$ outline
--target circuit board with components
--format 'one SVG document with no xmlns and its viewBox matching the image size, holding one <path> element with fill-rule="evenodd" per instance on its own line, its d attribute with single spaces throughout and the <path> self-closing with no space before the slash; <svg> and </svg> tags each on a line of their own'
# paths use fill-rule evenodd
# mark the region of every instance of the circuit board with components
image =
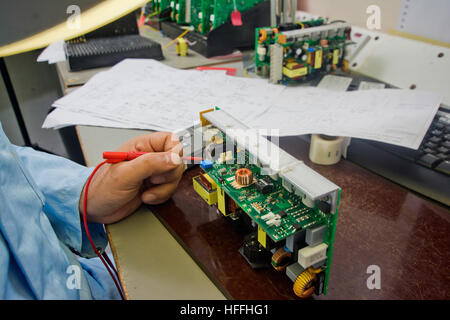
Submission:
<svg viewBox="0 0 450 320">
<path fill-rule="evenodd" d="M 320 73 L 328 73 L 342 68 L 344 58 L 346 42 L 350 39 L 351 29 L 351 25 L 347 23 L 339 21 L 328 23 L 323 19 L 313 20 L 286 24 L 275 27 L 271 27 L 257 28 L 255 32 L 255 65 L 257 73 L 261 76 L 269 78 L 272 83 L 284 83 L 301 81 L 307 79 L 312 75 Z"/>
<path fill-rule="evenodd" d="M 236 204 L 240 208 L 252 218 L 267 234 L 271 239 L 277 242 L 286 238 L 303 229 L 324 224 L 333 224 L 326 219 L 329 218 L 316 207 L 310 208 L 303 204 L 301 197 L 291 193 L 284 188 L 280 180 L 275 181 L 266 175 L 261 175 L 261 171 L 259 167 L 253 164 L 248 164 L 248 154 L 245 154 L 246 164 L 229 164 L 215 162 L 211 168 L 204 170 L 213 179 L 216 184 L 226 192 Z M 242 188 L 236 188 L 235 177 L 236 171 L 242 168 L 247 168 L 251 170 L 254 183 Z M 280 216 L 280 225 L 267 223 L 273 219 L 269 219 Z M 258 183 L 264 183 L 265 189 L 259 187 Z M 229 210 L 224 214 L 231 214 Z"/>
<path fill-rule="evenodd" d="M 329 276 L 340 195 L 339 188 L 279 148 L 280 166 L 278 170 L 264 171 L 270 159 L 260 150 L 254 149 L 257 144 L 246 148 L 242 141 L 256 141 L 229 133 L 229 129 L 244 129 L 245 125 L 219 109 L 202 114 L 204 126 L 205 153 L 201 165 L 204 173 L 193 178 L 193 185 L 198 194 L 210 205 L 216 206 L 219 213 L 234 221 L 246 218 L 250 220 L 254 229 L 253 238 L 257 240 L 257 246 L 244 242 L 242 254 L 252 266 L 262 266 L 270 255 L 272 266 L 278 271 L 284 271 L 294 281 L 294 292 L 302 298 L 312 295 L 312 286 L 315 294 L 326 294 Z"/>
<path fill-rule="evenodd" d="M 231 13 L 235 10 L 243 12 L 266 0 L 152 0 L 147 5 L 147 13 L 150 14 L 160 12 L 169 8 L 171 9 L 170 20 L 182 25 L 190 25 L 197 31 L 203 34 L 207 34 L 212 30 L 216 28 L 230 20 Z"/>
</svg>

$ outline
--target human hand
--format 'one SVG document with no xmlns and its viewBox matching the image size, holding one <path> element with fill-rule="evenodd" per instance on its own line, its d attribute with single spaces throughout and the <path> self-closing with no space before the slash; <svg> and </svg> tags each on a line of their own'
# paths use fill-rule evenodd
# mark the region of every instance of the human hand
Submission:
<svg viewBox="0 0 450 320">
<path fill-rule="evenodd" d="M 147 153 L 133 160 L 114 164 L 106 163 L 95 174 L 89 186 L 87 212 L 87 222 L 112 223 L 120 220 L 134 212 L 142 203 L 151 204 L 160 204 L 169 199 L 176 189 L 184 170 L 184 165 L 181 159 L 183 150 L 177 136 L 166 132 L 157 132 L 137 137 L 128 141 L 117 150 L 121 152 L 138 151 Z M 81 213 L 83 211 L 84 188 L 80 198 L 79 207 Z"/>
</svg>

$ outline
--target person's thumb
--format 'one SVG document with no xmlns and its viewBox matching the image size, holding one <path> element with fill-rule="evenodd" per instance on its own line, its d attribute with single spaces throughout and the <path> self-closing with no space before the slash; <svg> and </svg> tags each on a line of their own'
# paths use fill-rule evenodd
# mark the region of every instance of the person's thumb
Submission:
<svg viewBox="0 0 450 320">
<path fill-rule="evenodd" d="M 118 169 L 121 176 L 123 175 L 126 180 L 134 183 L 138 183 L 153 175 L 163 174 L 174 169 L 181 164 L 182 160 L 178 154 L 171 151 L 166 152 L 150 152 L 139 157 L 133 160 L 122 163 Z"/>
</svg>

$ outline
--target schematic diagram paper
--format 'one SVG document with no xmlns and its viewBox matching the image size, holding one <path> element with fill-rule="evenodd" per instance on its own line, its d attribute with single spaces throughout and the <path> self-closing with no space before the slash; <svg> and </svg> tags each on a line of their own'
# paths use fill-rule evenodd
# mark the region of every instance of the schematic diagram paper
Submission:
<svg viewBox="0 0 450 320">
<path fill-rule="evenodd" d="M 287 136 L 314 133 L 336 136 L 343 136 L 360 138 L 385 142 L 414 149 L 418 148 L 439 107 L 442 97 L 438 94 L 428 92 L 392 89 L 380 89 L 344 92 L 330 91 L 317 88 L 286 88 L 279 100 L 265 114 L 250 122 L 250 126 L 257 128 L 280 129 L 280 135 Z"/>
<path fill-rule="evenodd" d="M 92 126 L 96 117 L 99 119 L 99 125 L 119 123 L 117 127 L 143 128 L 173 131 L 191 126 L 197 122 L 199 111 L 217 106 L 226 111 L 251 127 L 266 129 L 278 129 L 281 135 L 294 135 L 314 133 L 370 139 L 417 149 L 442 100 L 442 96 L 431 92 L 391 89 L 344 92 L 307 87 L 272 85 L 264 79 L 241 78 L 227 75 L 222 71 L 179 70 L 150 59 L 127 59 L 107 71 L 98 73 L 82 87 L 55 102 L 54 107 L 79 114 L 73 122 L 80 121 L 84 114 Z M 54 116 L 51 120 L 53 127 L 58 126 L 58 121 Z M 65 125 L 68 115 L 63 113 Z"/>
</svg>

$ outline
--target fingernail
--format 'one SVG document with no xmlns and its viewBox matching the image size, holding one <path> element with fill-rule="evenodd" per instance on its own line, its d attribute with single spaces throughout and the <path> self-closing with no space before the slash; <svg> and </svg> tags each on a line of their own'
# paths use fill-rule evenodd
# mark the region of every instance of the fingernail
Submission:
<svg viewBox="0 0 450 320">
<path fill-rule="evenodd" d="M 181 163 L 182 161 L 180 157 L 177 153 L 173 153 L 173 151 L 170 156 L 171 160 L 172 163 L 176 165 L 182 164 Z"/>
<path fill-rule="evenodd" d="M 153 176 L 155 177 L 151 177 L 150 180 L 153 184 L 161 184 L 165 182 L 165 178 L 162 176 Z"/>
<path fill-rule="evenodd" d="M 145 202 L 154 202 L 152 201 L 156 200 L 157 196 L 154 194 L 150 193 L 146 195 L 145 196 Z"/>
</svg>

